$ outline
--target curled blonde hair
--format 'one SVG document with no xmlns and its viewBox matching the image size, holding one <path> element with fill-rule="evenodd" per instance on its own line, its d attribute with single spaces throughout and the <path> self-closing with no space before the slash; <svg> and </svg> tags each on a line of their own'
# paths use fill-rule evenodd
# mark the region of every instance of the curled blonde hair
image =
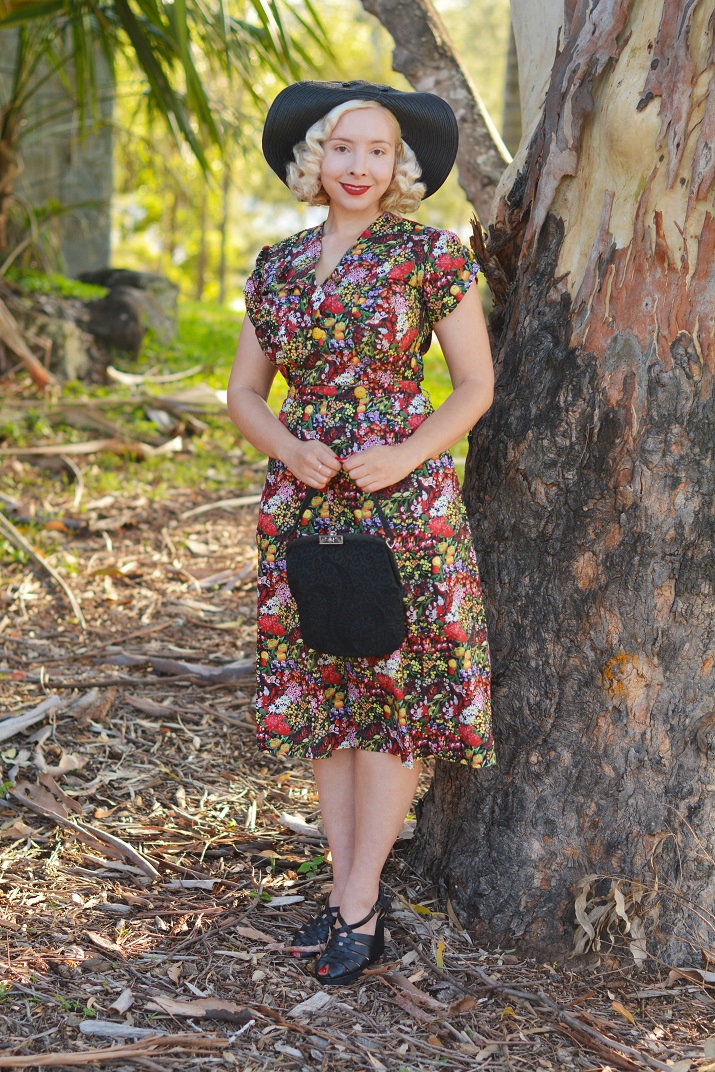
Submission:
<svg viewBox="0 0 715 1072">
<path fill-rule="evenodd" d="M 332 133 L 341 117 L 348 112 L 368 108 L 379 108 L 387 114 L 393 126 L 396 142 L 395 166 L 391 183 L 381 200 L 381 210 L 401 214 L 414 211 L 419 205 L 426 192 L 426 186 L 420 182 L 421 170 L 413 151 L 402 138 L 398 121 L 392 112 L 376 101 L 364 100 L 354 100 L 338 105 L 308 129 L 304 140 L 295 145 L 293 150 L 294 162 L 288 163 L 286 180 L 289 188 L 298 200 L 313 205 L 329 205 L 329 199 L 320 181 L 320 171 L 324 155 L 324 145 Z"/>
</svg>

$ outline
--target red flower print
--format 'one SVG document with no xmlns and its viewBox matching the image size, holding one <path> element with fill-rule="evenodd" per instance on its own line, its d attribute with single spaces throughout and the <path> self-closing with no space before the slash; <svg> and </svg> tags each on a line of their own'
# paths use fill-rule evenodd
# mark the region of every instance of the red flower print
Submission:
<svg viewBox="0 0 715 1072">
<path fill-rule="evenodd" d="M 467 745 L 474 746 L 478 746 L 483 743 L 483 739 L 471 726 L 465 725 L 459 725 L 459 733 L 462 739 Z"/>
<path fill-rule="evenodd" d="M 321 313 L 338 314 L 343 312 L 345 308 L 344 304 L 334 295 L 327 295 L 320 306 Z"/>
<path fill-rule="evenodd" d="M 286 631 L 284 626 L 276 616 L 270 615 L 261 615 L 258 619 L 258 625 L 261 630 L 278 636 L 284 635 Z"/>
<path fill-rule="evenodd" d="M 291 731 L 289 726 L 283 718 L 283 717 L 277 714 L 268 714 L 264 720 L 264 725 L 269 732 L 284 736 L 289 735 Z"/>
<path fill-rule="evenodd" d="M 415 429 L 423 423 L 425 419 L 425 415 L 419 415 L 415 414 L 408 417 L 408 424 L 411 429 Z"/>
<path fill-rule="evenodd" d="M 461 270 L 465 264 L 465 258 L 461 257 L 456 257 L 449 254 L 442 254 L 436 259 L 435 264 L 438 269 L 445 270 L 449 270 L 456 269 Z"/>
<path fill-rule="evenodd" d="M 397 686 L 392 678 L 384 674 L 376 673 L 375 677 L 377 682 L 391 695 L 399 702 L 403 700 L 405 695 L 404 690 Z"/>
<path fill-rule="evenodd" d="M 398 381 L 397 387 L 400 391 L 415 394 L 419 391 L 419 385 L 411 380 L 403 380 Z"/>
<path fill-rule="evenodd" d="M 413 259 L 394 266 L 390 270 L 388 277 L 389 279 L 398 280 L 403 280 L 411 276 L 415 269 L 415 263 Z"/>
<path fill-rule="evenodd" d="M 454 640 L 462 643 L 467 640 L 467 633 L 459 623 L 453 622 L 445 624 L 444 631 L 445 635 L 451 640 Z"/>
<path fill-rule="evenodd" d="M 428 527 L 431 533 L 436 536 L 447 538 L 453 535 L 454 529 L 452 525 L 447 522 L 445 518 L 438 517 L 430 520 L 428 524 Z"/>
<path fill-rule="evenodd" d="M 400 352 L 404 352 L 419 335 L 418 328 L 409 328 L 399 341 L 398 348 Z"/>
<path fill-rule="evenodd" d="M 277 526 L 271 517 L 267 515 L 263 515 L 259 520 L 259 527 L 267 536 L 275 536 L 278 532 Z"/>
<path fill-rule="evenodd" d="M 342 675 L 333 667 L 323 667 L 321 670 L 322 680 L 324 684 L 340 684 L 342 681 Z"/>
</svg>

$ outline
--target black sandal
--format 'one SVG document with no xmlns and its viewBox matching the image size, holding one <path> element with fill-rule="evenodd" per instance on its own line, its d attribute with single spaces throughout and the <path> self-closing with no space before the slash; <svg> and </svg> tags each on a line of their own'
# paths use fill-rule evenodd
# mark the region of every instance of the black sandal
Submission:
<svg viewBox="0 0 715 1072">
<path fill-rule="evenodd" d="M 367 967 L 378 959 L 384 951 L 384 916 L 386 909 L 385 901 L 380 897 L 369 913 L 363 919 L 352 925 L 346 923 L 339 911 L 326 950 L 319 958 L 316 965 L 316 979 L 323 985 L 346 985 L 359 977 Z M 365 924 L 376 915 L 378 916 L 374 935 L 358 933 L 354 929 Z"/>
<path fill-rule="evenodd" d="M 328 899 L 325 906 L 317 915 L 313 917 L 297 931 L 292 940 L 292 946 L 303 946 L 312 947 L 325 944 L 328 940 L 332 929 L 339 915 L 339 910 L 337 906 L 331 906 Z M 293 956 L 302 959 L 307 959 L 316 955 L 316 951 L 312 948 L 302 951 L 293 949 Z"/>
</svg>

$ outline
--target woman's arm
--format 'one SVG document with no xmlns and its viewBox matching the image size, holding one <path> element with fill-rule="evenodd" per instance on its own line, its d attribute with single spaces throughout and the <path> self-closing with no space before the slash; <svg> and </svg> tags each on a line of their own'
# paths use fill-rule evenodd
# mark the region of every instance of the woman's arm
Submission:
<svg viewBox="0 0 715 1072">
<path fill-rule="evenodd" d="M 472 285 L 454 310 L 434 327 L 448 367 L 454 391 L 403 443 L 387 446 L 376 446 L 352 455 L 343 461 L 343 467 L 363 491 L 376 491 L 397 482 L 422 465 L 427 458 L 436 457 L 459 441 L 489 408 L 493 400 L 494 374 L 489 339 L 477 287 Z"/>
<path fill-rule="evenodd" d="M 340 461 L 328 446 L 317 440 L 302 441 L 293 436 L 269 408 L 267 400 L 276 370 L 261 349 L 252 323 L 247 315 L 242 326 L 227 391 L 227 404 L 229 415 L 241 433 L 256 449 L 269 456 L 279 458 L 299 481 L 322 490 L 341 467 Z"/>
</svg>

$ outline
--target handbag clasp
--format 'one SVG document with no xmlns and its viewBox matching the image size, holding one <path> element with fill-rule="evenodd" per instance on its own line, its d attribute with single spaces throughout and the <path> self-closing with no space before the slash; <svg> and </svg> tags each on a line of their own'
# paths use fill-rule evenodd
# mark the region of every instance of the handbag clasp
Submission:
<svg viewBox="0 0 715 1072">
<path fill-rule="evenodd" d="M 343 545 L 343 536 L 338 534 L 330 534 L 325 534 L 319 535 L 319 544 L 321 545 L 325 544 L 330 545 Z"/>
</svg>

